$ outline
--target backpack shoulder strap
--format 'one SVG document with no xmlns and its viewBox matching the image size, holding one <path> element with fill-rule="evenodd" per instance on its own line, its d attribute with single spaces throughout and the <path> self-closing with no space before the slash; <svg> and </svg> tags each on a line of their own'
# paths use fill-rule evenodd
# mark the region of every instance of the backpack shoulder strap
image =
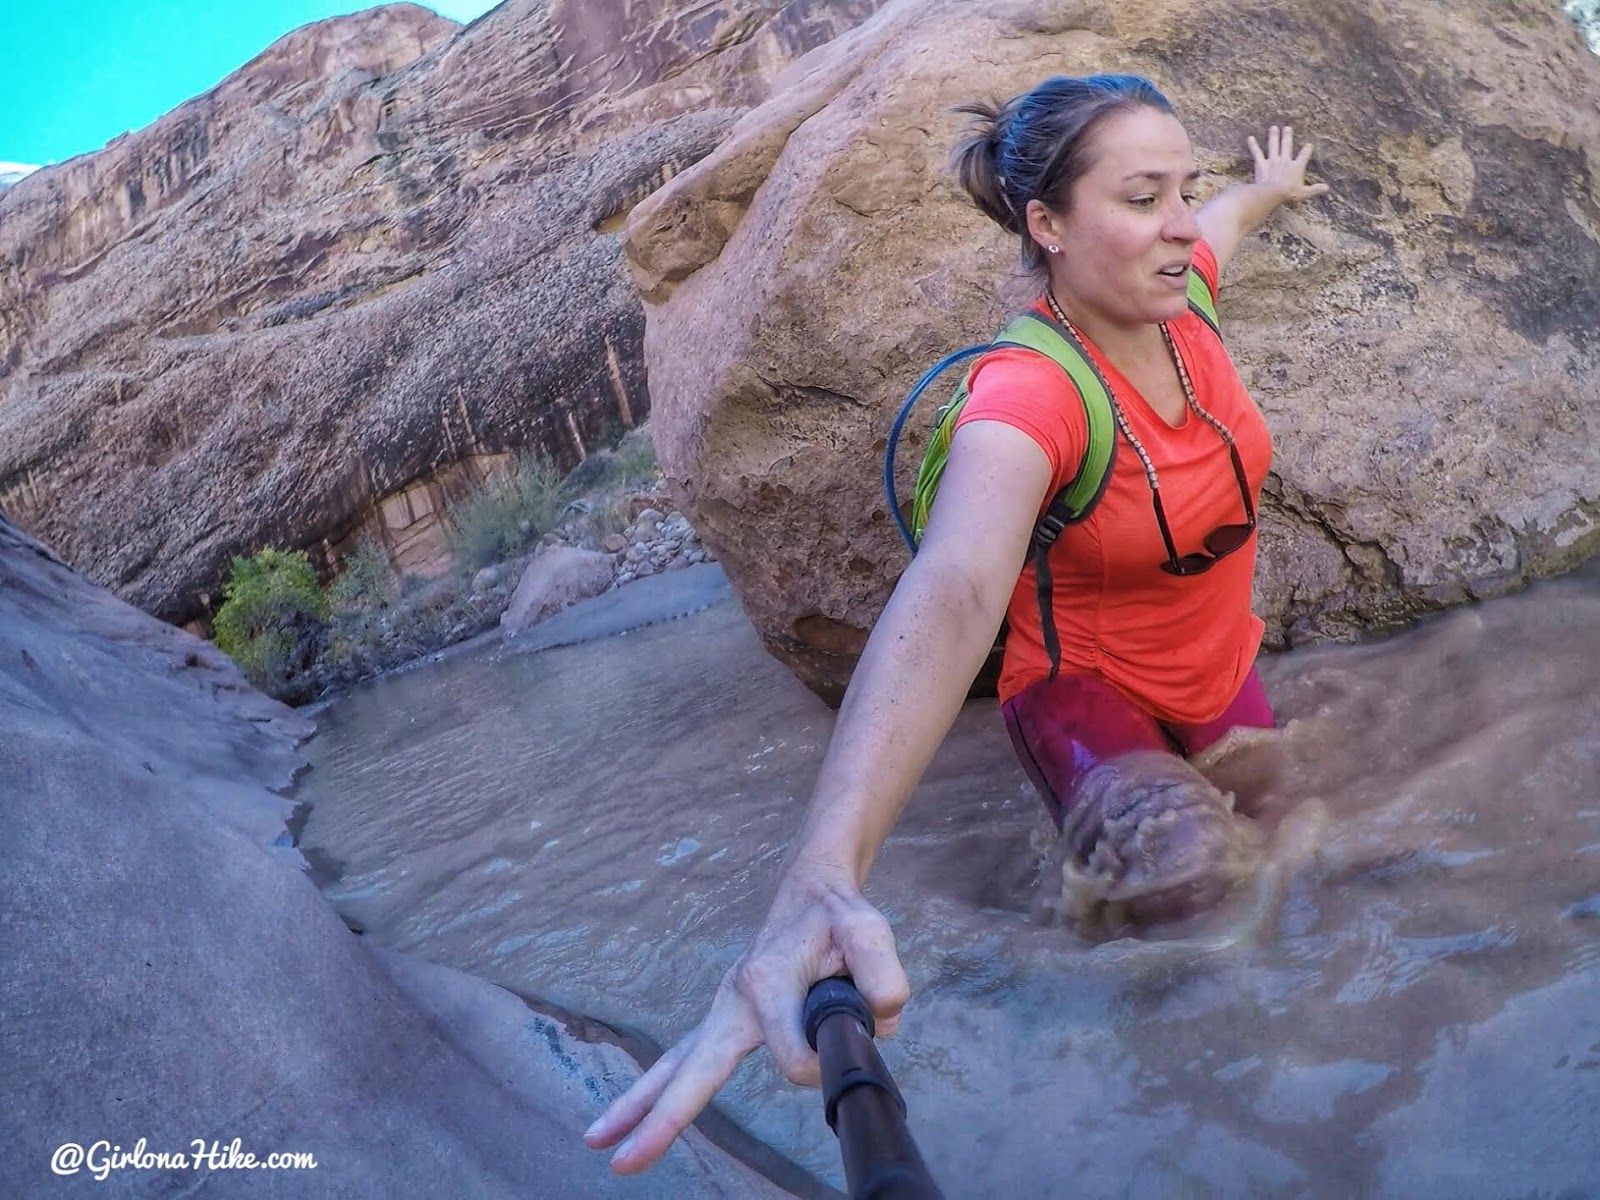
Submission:
<svg viewBox="0 0 1600 1200">
<path fill-rule="evenodd" d="M 1200 317 L 1220 338 L 1221 334 L 1214 296 L 1204 277 L 1196 270 L 1191 268 L 1187 282 L 1188 303 L 1190 310 Z"/>
<path fill-rule="evenodd" d="M 1060 641 L 1054 613 L 1054 590 L 1049 553 L 1065 526 L 1085 519 L 1099 502 L 1112 475 L 1116 448 L 1116 422 L 1110 389 L 1088 353 L 1072 332 L 1055 320 L 1030 310 L 1007 324 L 994 344 L 1023 346 L 1050 357 L 1066 372 L 1083 404 L 1087 420 L 1088 436 L 1085 452 L 1072 479 L 1056 495 L 1034 529 L 1029 555 L 1035 567 L 1035 586 L 1043 645 L 1050 662 L 1050 679 L 1059 674 L 1061 659 Z"/>
<path fill-rule="evenodd" d="M 1066 525 L 1085 519 L 1102 496 L 1110 478 L 1116 450 L 1116 428 L 1109 388 L 1094 362 L 1069 331 L 1053 319 L 1031 311 L 1018 316 L 1008 323 L 994 342 L 995 346 L 1018 346 L 1039 352 L 1058 364 L 1066 372 L 1084 406 L 1088 430 L 1086 449 L 1070 482 L 1057 494 L 1035 532 L 1035 539 L 1048 547 Z"/>
</svg>

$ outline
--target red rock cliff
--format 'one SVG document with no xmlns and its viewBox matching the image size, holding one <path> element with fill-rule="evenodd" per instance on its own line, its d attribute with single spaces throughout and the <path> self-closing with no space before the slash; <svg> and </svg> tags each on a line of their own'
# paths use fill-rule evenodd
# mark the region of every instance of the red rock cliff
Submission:
<svg viewBox="0 0 1600 1200">
<path fill-rule="evenodd" d="M 876 0 L 739 0 L 693 5 L 666 0 L 510 0 L 464 30 L 415 5 L 392 5 L 298 29 L 207 93 L 99 152 L 37 173 L 0 196 L 0 505 L 87 575 L 162 618 L 184 621 L 213 605 L 230 557 L 271 544 L 323 552 L 363 528 L 383 532 L 400 556 L 426 560 L 440 502 L 512 451 L 541 450 L 570 466 L 604 426 L 635 424 L 649 408 L 641 356 L 642 312 L 619 258 L 617 229 L 636 200 L 705 154 L 794 55 L 856 23 Z"/>
</svg>

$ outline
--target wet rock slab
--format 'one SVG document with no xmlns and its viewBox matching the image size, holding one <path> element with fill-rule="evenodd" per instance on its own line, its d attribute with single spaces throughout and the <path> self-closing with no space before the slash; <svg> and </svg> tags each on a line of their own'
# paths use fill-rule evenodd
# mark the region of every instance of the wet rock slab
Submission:
<svg viewBox="0 0 1600 1200">
<path fill-rule="evenodd" d="M 350 932 L 307 879 L 283 828 L 293 806 L 272 790 L 291 781 L 310 722 L 249 689 L 235 667 L 211 648 L 90 586 L 0 517 L 0 817 L 0 1008 L 5 1014 L 0 1196 L 240 1196 L 300 1197 L 773 1196 L 790 1194 L 696 1136 L 648 1179 L 619 1180 L 579 1140 L 589 1112 L 636 1077 L 634 1060 L 616 1045 L 583 1041 L 558 1018 L 485 981 L 375 947 Z M 315 1170 L 118 1170 L 99 1183 L 86 1169 L 68 1178 L 51 1174 L 51 1154 L 65 1142 L 187 1153 L 195 1139 L 231 1143 L 250 1153 L 311 1152 Z"/>
<path fill-rule="evenodd" d="M 575 644 L 695 614 L 732 595 L 725 575 L 717 564 L 702 563 L 662 575 L 628 583 L 555 614 L 523 631 L 507 648 L 522 652 Z"/>
</svg>

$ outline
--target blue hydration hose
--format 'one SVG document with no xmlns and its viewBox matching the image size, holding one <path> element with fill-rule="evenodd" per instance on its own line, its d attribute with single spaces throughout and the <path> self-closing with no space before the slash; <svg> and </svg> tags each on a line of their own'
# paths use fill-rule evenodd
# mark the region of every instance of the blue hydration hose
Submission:
<svg viewBox="0 0 1600 1200">
<path fill-rule="evenodd" d="M 904 426 L 916 402 L 927 387 L 950 366 L 991 349 L 991 345 L 985 343 L 951 353 L 928 370 L 913 389 L 902 406 L 891 430 L 885 455 L 884 484 L 890 513 L 914 556 L 916 550 L 916 542 L 900 510 L 894 483 L 896 449 Z"/>
</svg>

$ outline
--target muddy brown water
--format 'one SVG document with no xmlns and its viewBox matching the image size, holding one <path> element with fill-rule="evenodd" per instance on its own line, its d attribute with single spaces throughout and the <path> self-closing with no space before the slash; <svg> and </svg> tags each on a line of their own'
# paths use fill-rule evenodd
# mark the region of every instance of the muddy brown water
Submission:
<svg viewBox="0 0 1600 1200">
<path fill-rule="evenodd" d="M 1029 840 L 1039 813 L 991 700 L 968 704 L 880 858 L 868 891 L 891 918 L 915 993 L 899 1037 L 882 1043 L 927 1161 L 950 1197 L 1307 1196 L 1600 1197 L 1600 571 L 1590 569 L 1366 645 L 1314 648 L 1263 659 L 1262 673 L 1281 720 L 1284 767 L 1268 799 L 1283 814 L 1280 851 L 1260 881 L 1207 921 L 1154 938 L 1087 942 L 1030 920 Z M 726 600 L 699 614 L 624 635 L 525 655 L 485 649 L 370 683 L 323 710 L 297 797 L 313 805 L 300 845 L 321 866 L 325 896 L 370 939 L 669 1044 L 692 1026 L 762 914 L 831 729 L 833 714 L 766 655 L 736 604 Z M 843 1176 L 816 1094 L 789 1086 L 758 1053 L 719 1096 L 719 1108 L 761 1141 L 837 1187 Z"/>
</svg>

